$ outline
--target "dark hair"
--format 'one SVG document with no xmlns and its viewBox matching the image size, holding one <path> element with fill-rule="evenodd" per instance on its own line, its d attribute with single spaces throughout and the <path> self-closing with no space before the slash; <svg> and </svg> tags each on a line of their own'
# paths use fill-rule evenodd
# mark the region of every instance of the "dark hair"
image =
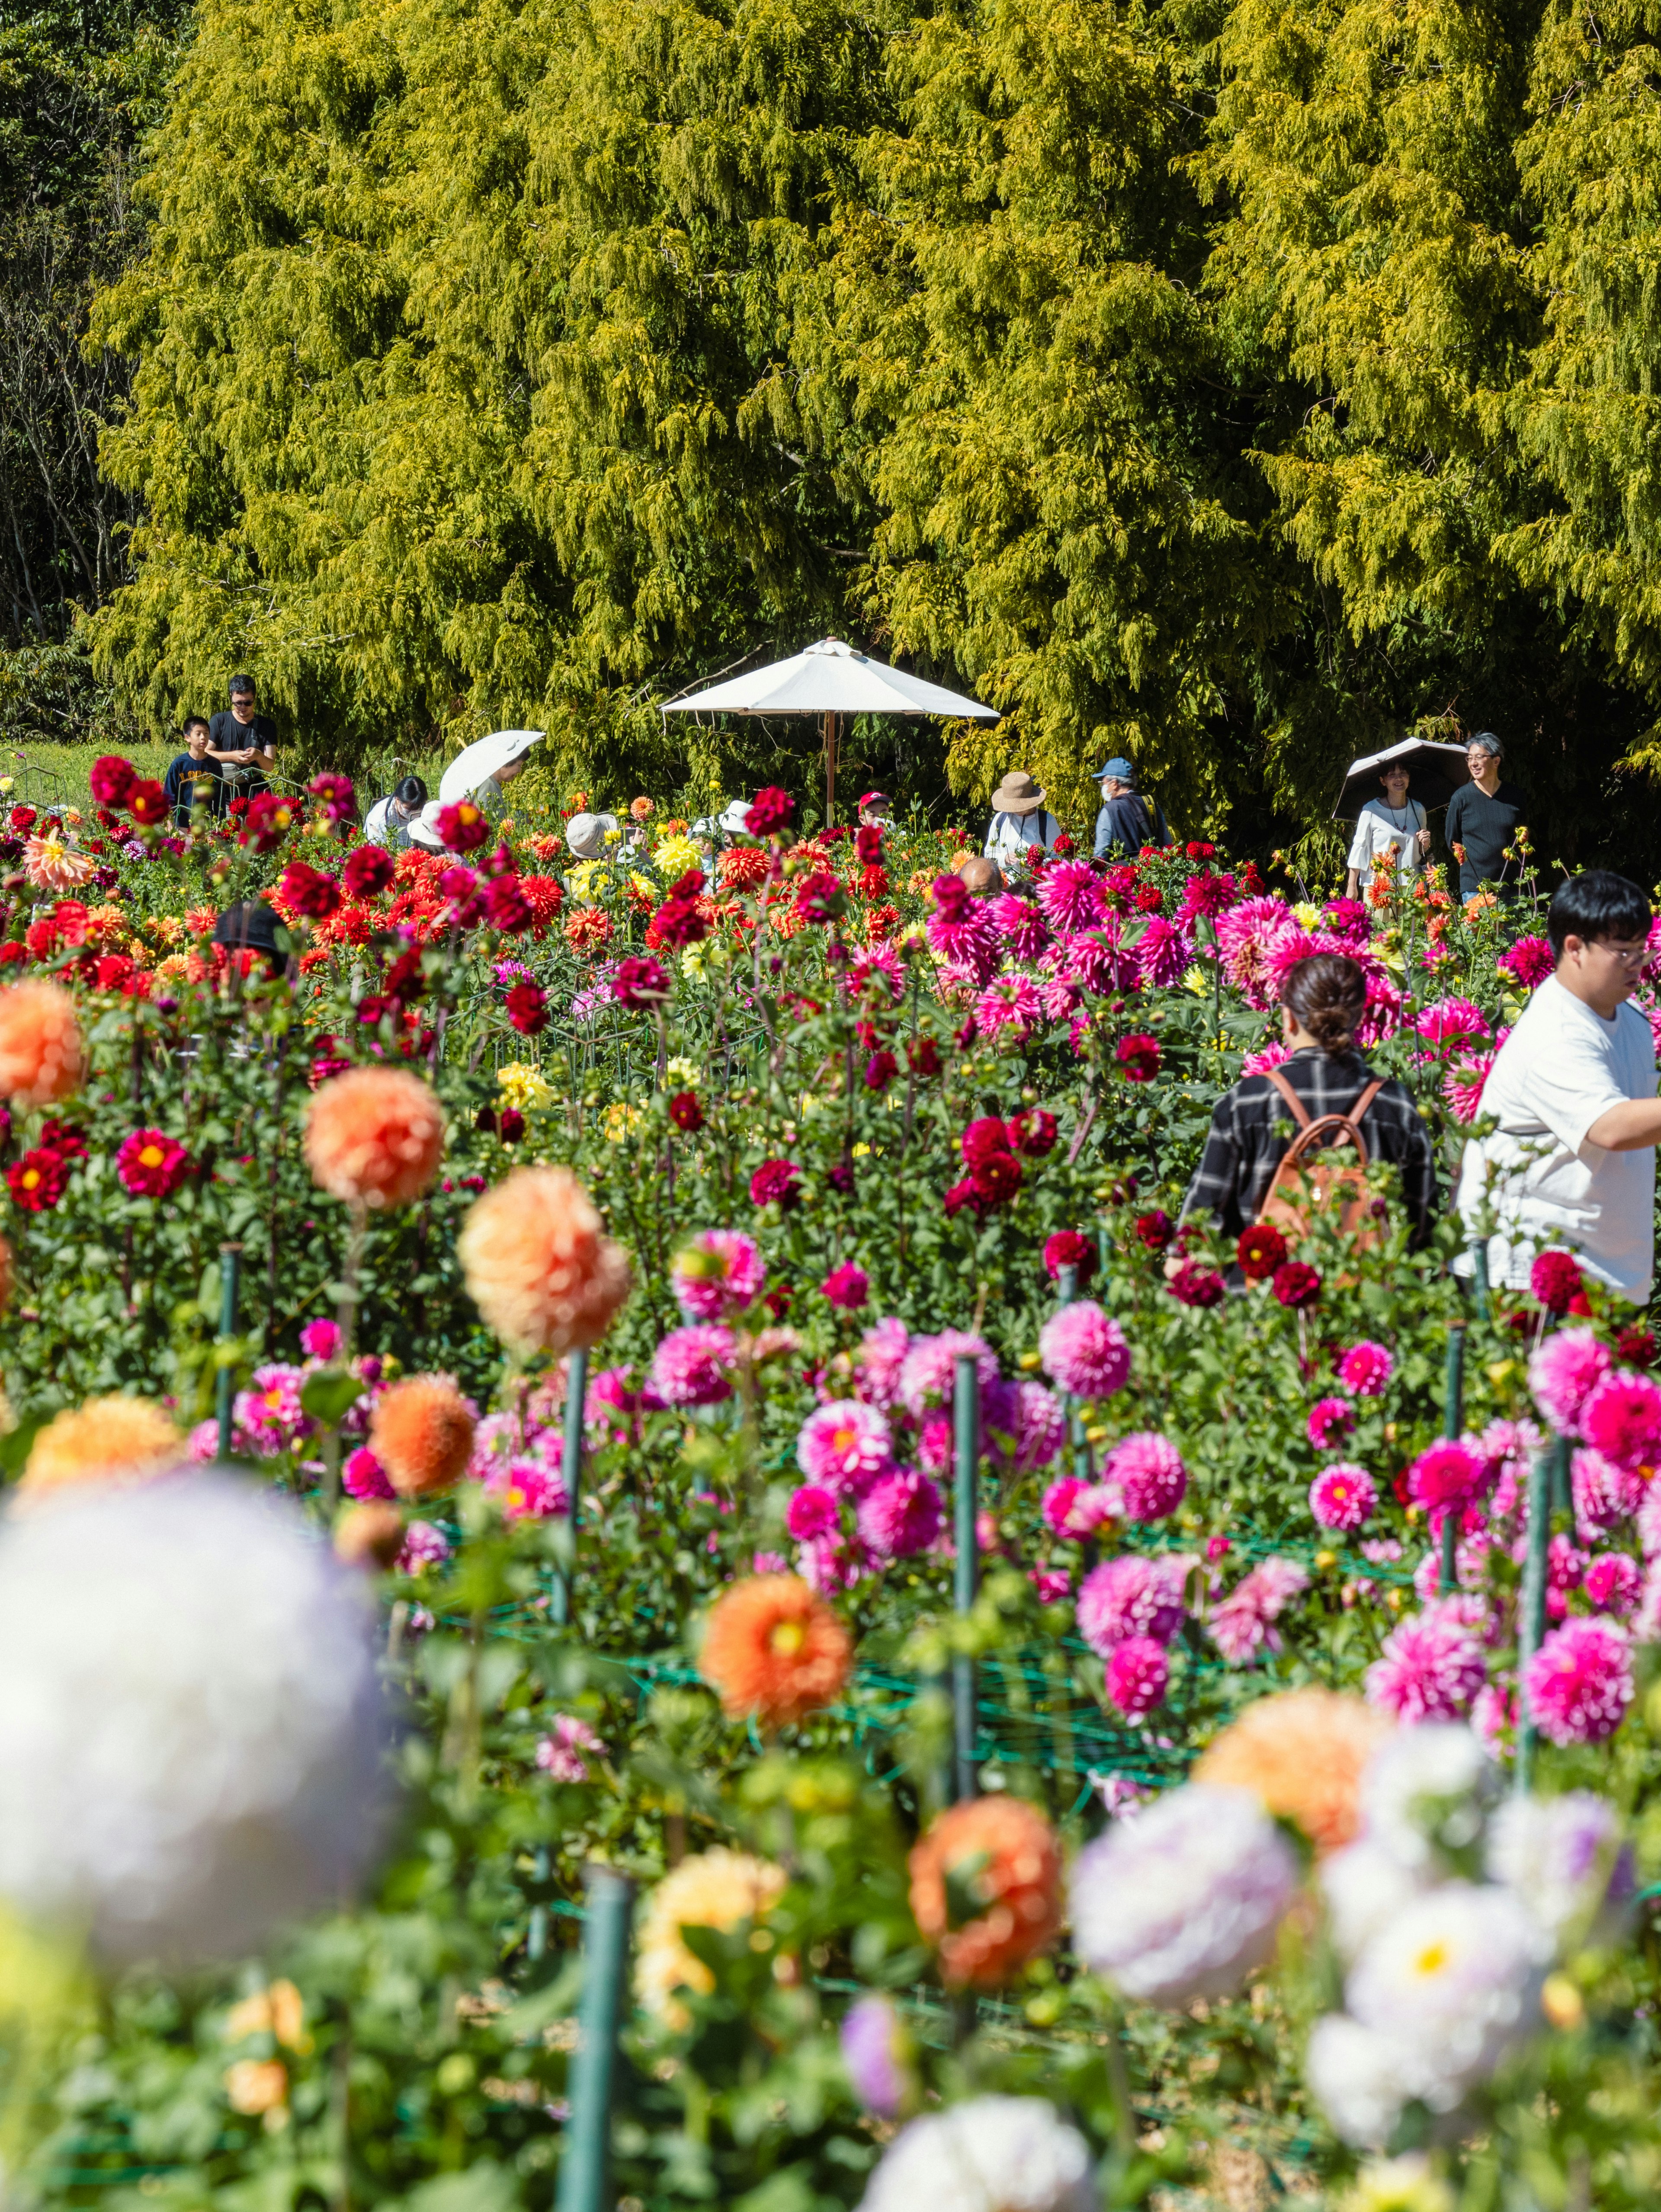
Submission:
<svg viewBox="0 0 1661 2212">
<path fill-rule="evenodd" d="M 420 777 L 411 775 L 403 779 L 398 786 L 394 796 L 407 807 L 425 804 L 429 796 L 427 786 Z"/>
<path fill-rule="evenodd" d="M 1565 880 L 1555 893 L 1547 919 L 1547 931 L 1554 952 L 1561 957 L 1567 935 L 1573 933 L 1589 942 L 1615 937 L 1636 938 L 1646 935 L 1652 922 L 1652 905 L 1644 892 L 1631 881 L 1608 870 L 1592 869 Z"/>
<path fill-rule="evenodd" d="M 210 727 L 206 717 L 198 714 L 189 714 L 184 718 L 181 726 L 181 734 L 186 737 L 193 727 L 200 727 L 206 730 Z"/>
<path fill-rule="evenodd" d="M 277 943 L 277 918 L 271 906 L 262 899 L 232 903 L 218 915 L 212 933 L 212 942 L 231 950 L 250 950 L 265 955 L 269 975 L 277 979 L 285 972 L 286 959 Z"/>
<path fill-rule="evenodd" d="M 233 698 L 240 693 L 255 694 L 256 690 L 255 680 L 248 674 L 240 672 L 231 676 L 228 690 Z"/>
<path fill-rule="evenodd" d="M 1341 955 L 1321 954 L 1298 961 L 1288 971 L 1281 993 L 1281 1000 L 1324 1053 L 1337 1054 L 1352 1049 L 1354 1031 L 1366 1008 L 1366 976 L 1357 962 Z"/>
</svg>

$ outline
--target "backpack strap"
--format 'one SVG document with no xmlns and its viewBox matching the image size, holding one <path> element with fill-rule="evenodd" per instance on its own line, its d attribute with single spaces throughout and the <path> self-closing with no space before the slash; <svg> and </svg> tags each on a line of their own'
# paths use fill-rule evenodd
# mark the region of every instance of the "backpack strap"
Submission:
<svg viewBox="0 0 1661 2212">
<path fill-rule="evenodd" d="M 1289 1081 L 1278 1066 L 1264 1071 L 1265 1078 L 1290 1109 L 1299 1132 L 1307 1132 L 1312 1126 L 1311 1115 Z"/>
</svg>

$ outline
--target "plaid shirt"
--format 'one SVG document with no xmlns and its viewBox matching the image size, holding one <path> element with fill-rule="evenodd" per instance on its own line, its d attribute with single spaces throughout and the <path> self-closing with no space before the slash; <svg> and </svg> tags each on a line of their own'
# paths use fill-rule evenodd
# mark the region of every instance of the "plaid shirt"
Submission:
<svg viewBox="0 0 1661 2212">
<path fill-rule="evenodd" d="M 1245 1077 L 1218 1100 L 1205 1148 L 1183 1203 L 1183 1218 L 1208 1211 L 1227 1236 L 1235 1237 L 1256 1218 L 1294 1132 L 1290 1109 L 1263 1075 Z M 1394 1079 L 1385 1081 L 1360 1125 L 1367 1143 L 1370 1164 L 1382 1159 L 1399 1165 L 1403 1198 L 1413 1219 L 1416 1241 L 1422 1241 L 1439 1199 L 1430 1136 L 1409 1093 Z M 1355 1053 L 1335 1055 L 1304 1047 L 1279 1067 L 1314 1121 L 1326 1115 L 1348 1113 L 1373 1073 Z"/>
</svg>

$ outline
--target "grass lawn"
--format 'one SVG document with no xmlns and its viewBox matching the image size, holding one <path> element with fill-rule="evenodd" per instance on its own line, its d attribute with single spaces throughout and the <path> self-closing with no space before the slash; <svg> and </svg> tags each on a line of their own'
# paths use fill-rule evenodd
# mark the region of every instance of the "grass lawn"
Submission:
<svg viewBox="0 0 1661 2212">
<path fill-rule="evenodd" d="M 109 750 L 107 745 L 41 743 L 32 745 L 0 744 L 0 780 L 11 779 L 3 796 L 11 804 L 25 801 L 37 806 L 58 803 L 86 809 L 91 805 L 88 778 L 94 762 Z M 121 749 L 142 775 L 161 780 L 172 760 L 183 747 L 178 743 L 158 744 L 139 743 Z M 439 755 L 417 762 L 414 768 L 435 793 L 444 763 Z M 380 786 L 363 779 L 358 793 L 365 807 L 380 793 Z"/>
</svg>

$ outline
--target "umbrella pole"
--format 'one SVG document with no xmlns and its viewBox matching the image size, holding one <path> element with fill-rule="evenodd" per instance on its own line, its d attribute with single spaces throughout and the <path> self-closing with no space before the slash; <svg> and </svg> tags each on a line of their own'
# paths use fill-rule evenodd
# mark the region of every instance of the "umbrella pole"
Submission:
<svg viewBox="0 0 1661 2212">
<path fill-rule="evenodd" d="M 834 713 L 827 713 L 824 718 L 824 737 L 825 775 L 825 821 L 827 828 L 834 823 L 838 727 L 838 718 Z"/>
</svg>

